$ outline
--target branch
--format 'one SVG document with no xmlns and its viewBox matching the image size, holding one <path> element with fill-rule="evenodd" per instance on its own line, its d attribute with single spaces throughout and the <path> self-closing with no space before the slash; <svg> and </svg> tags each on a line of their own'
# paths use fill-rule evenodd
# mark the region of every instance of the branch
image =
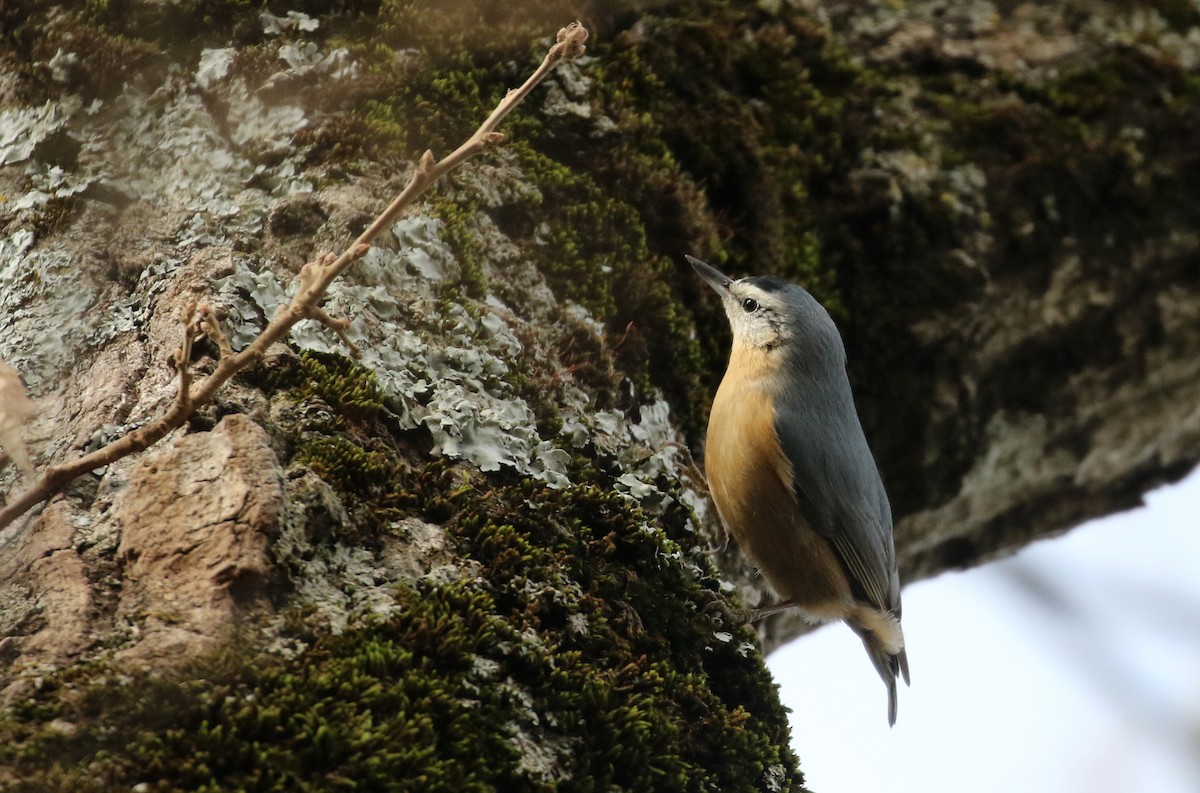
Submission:
<svg viewBox="0 0 1200 793">
<path fill-rule="evenodd" d="M 245 349 L 233 353 L 210 306 L 187 305 L 183 314 L 184 342 L 175 354 L 174 364 L 180 375 L 179 394 L 163 416 L 76 460 L 46 468 L 33 486 L 0 510 L 0 530 L 36 505 L 54 496 L 75 478 L 149 447 L 186 422 L 195 410 L 211 401 L 220 387 L 238 373 L 260 360 L 271 345 L 285 338 L 292 327 L 304 318 L 313 318 L 335 331 L 354 353 L 358 350 L 345 335 L 350 321 L 331 317 L 319 306 L 331 283 L 353 263 L 364 256 L 375 238 L 394 223 L 432 183 L 481 151 L 504 140 L 495 128 L 560 62 L 582 56 L 588 31 L 576 21 L 559 30 L 557 39 L 536 71 L 518 88 L 509 91 L 479 128 L 459 147 L 439 162 L 426 150 L 403 190 L 360 236 L 339 256 L 324 254 L 303 267 L 296 294 Z M 194 340 L 203 334 L 214 340 L 221 353 L 215 370 L 194 387 L 188 365 Z"/>
</svg>

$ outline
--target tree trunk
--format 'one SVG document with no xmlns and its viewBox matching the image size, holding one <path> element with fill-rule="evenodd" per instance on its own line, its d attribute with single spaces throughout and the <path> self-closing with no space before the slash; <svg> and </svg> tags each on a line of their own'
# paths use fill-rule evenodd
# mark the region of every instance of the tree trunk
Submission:
<svg viewBox="0 0 1200 793">
<path fill-rule="evenodd" d="M 803 782 L 761 653 L 805 629 L 785 612 L 753 632 L 712 606 L 728 594 L 751 606 L 769 596 L 736 548 L 714 553 L 720 534 L 700 471 L 704 422 L 729 341 L 720 309 L 681 257 L 693 253 L 734 274 L 774 273 L 806 283 L 842 326 L 861 415 L 891 495 L 904 580 L 977 565 L 1093 516 L 1134 505 L 1150 487 L 1182 477 L 1200 458 L 1200 159 L 1195 147 L 1199 13 L 1170 2 L 1146 6 L 893 3 L 603 3 L 307 4 L 305 14 L 226 3 L 111 2 L 72 9 L 27 2 L 0 6 L 0 358 L 17 368 L 40 410 L 23 433 L 39 467 L 72 459 L 160 416 L 174 400 L 185 306 L 213 304 L 234 349 L 245 347 L 293 293 L 303 263 L 346 247 L 401 189 L 421 151 L 450 152 L 537 63 L 555 30 L 579 13 L 592 32 L 587 58 L 561 66 L 504 124 L 506 139 L 441 182 L 333 287 L 324 308 L 350 320 L 358 361 L 327 327 L 307 321 L 156 447 L 95 470 L 0 533 L 0 790 L 795 790 Z M 214 368 L 219 349 L 204 341 L 192 353 L 197 378 Z M 22 485 L 11 465 L 0 474 L 11 497 Z"/>
</svg>

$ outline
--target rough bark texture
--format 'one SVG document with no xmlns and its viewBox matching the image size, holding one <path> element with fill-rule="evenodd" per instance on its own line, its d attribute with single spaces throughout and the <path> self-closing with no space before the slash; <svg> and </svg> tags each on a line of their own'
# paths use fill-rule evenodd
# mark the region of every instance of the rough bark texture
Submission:
<svg viewBox="0 0 1200 793">
<path fill-rule="evenodd" d="M 308 3 L 301 15 L 231 3 L 110 2 L 75 9 L 28 1 L 0 8 L 0 358 L 17 367 L 41 411 L 24 432 L 38 465 L 66 459 L 151 419 L 170 403 L 181 306 L 200 297 L 220 306 L 234 347 L 243 346 L 287 297 L 303 261 L 346 244 L 392 198 L 423 148 L 449 151 L 537 61 L 548 33 L 578 14 L 594 30 L 588 59 L 561 69 L 505 126 L 510 140 L 443 183 L 332 291 L 330 312 L 350 317 L 364 359 L 352 364 L 326 330 L 307 322 L 182 430 L 141 456 L 108 465 L 0 534 L 0 789 L 328 790 L 354 783 L 376 790 L 788 790 L 803 783 L 753 634 L 707 607 L 723 591 L 752 604 L 767 596 L 736 550 L 710 554 L 717 531 L 698 470 L 706 408 L 725 361 L 725 323 L 681 255 L 700 254 L 731 273 L 777 273 L 803 281 L 832 310 L 846 337 L 860 409 L 893 499 L 904 579 L 980 564 L 1092 516 L 1133 505 L 1149 487 L 1181 477 L 1200 459 L 1200 81 L 1200 16 L 1189 3 L 770 3 L 480 3 L 430 10 L 410 4 Z M 767 650 L 804 628 L 785 613 L 759 631 Z M 195 367 L 211 367 L 216 349 L 197 349 Z"/>
</svg>

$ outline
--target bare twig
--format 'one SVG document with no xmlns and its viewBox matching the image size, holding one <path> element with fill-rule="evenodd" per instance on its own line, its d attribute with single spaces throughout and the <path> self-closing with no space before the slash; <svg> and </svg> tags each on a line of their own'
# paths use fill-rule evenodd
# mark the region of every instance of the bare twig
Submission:
<svg viewBox="0 0 1200 793">
<path fill-rule="evenodd" d="M 184 342 L 176 352 L 174 363 L 181 379 L 177 398 L 162 416 L 93 452 L 70 462 L 47 467 L 34 485 L 0 510 L 0 529 L 8 525 L 37 504 L 54 496 L 76 477 L 143 450 L 183 424 L 197 408 L 210 402 L 220 387 L 238 373 L 260 360 L 271 345 L 285 338 L 292 327 L 302 319 L 313 318 L 335 331 L 354 353 L 357 349 L 346 336 L 349 321 L 330 317 L 319 305 L 332 281 L 366 253 L 374 239 L 387 228 L 436 180 L 488 147 L 504 140 L 495 128 L 559 62 L 581 56 L 589 32 L 576 21 L 560 30 L 555 42 L 536 71 L 518 88 L 509 91 L 479 128 L 462 145 L 438 162 L 430 151 L 425 151 L 404 189 L 361 235 L 338 257 L 326 254 L 304 266 L 296 293 L 249 345 L 235 354 L 222 333 L 211 307 L 191 304 L 184 310 Z M 202 333 L 215 341 L 221 353 L 214 371 L 193 387 L 188 363 L 194 339 Z"/>
</svg>

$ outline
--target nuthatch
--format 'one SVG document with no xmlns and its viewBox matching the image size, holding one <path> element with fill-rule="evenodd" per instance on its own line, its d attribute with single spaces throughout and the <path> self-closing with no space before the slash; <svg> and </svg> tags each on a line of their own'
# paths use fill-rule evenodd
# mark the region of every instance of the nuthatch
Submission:
<svg viewBox="0 0 1200 793">
<path fill-rule="evenodd" d="M 686 259 L 720 295 L 734 335 L 729 364 L 711 407 L 704 462 L 710 490 L 723 523 L 783 602 L 751 611 L 751 621 L 794 606 L 811 622 L 843 620 L 860 636 L 875 668 L 888 688 L 888 724 L 896 723 L 898 675 L 910 681 L 901 625 L 901 602 L 889 501 L 855 409 L 847 374 L 845 351 L 839 332 L 826 310 L 802 287 L 768 275 L 734 280 L 689 255 Z"/>
</svg>

